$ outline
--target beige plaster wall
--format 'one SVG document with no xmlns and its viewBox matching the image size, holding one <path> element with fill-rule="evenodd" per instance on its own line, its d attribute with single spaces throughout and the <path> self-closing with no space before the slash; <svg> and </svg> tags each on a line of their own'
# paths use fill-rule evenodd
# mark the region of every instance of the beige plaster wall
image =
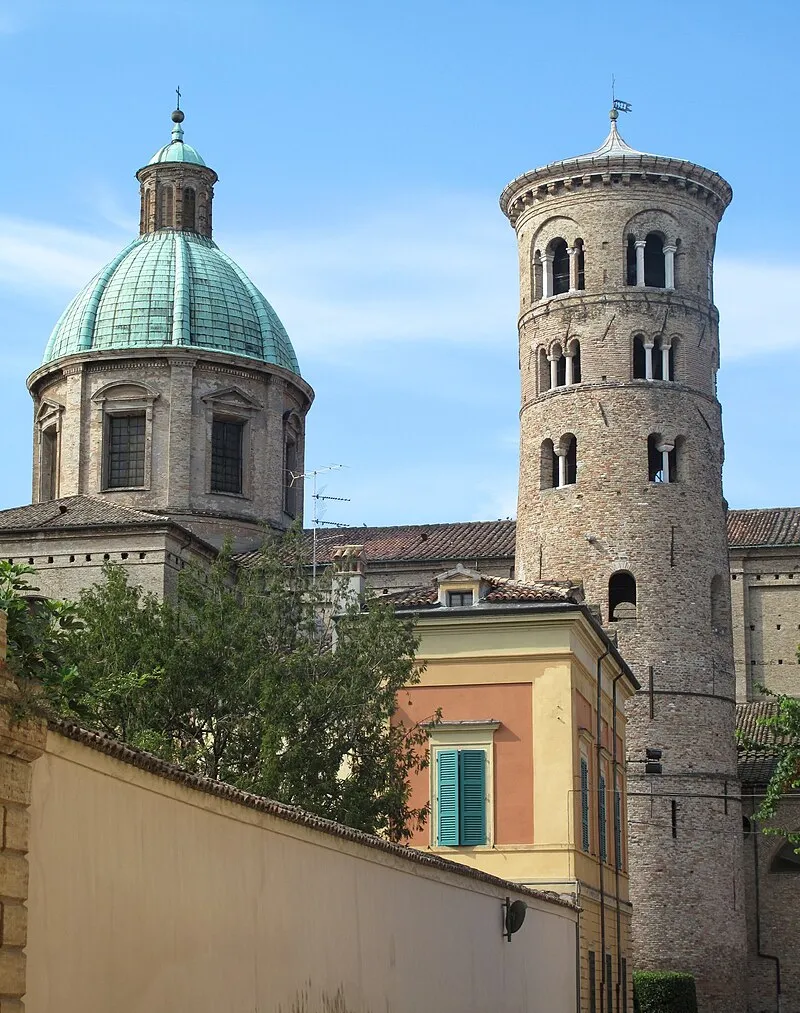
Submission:
<svg viewBox="0 0 800 1013">
<path fill-rule="evenodd" d="M 137 768 L 50 731 L 45 754 L 33 764 L 26 1013 L 109 1013 L 164 1013 L 190 1009 L 195 1013 L 291 1013 L 374 1013 L 463 1013 L 491 1011 L 566 1013 L 575 1009 L 576 917 L 572 909 L 529 895 L 527 921 L 510 944 L 501 936 L 501 900 L 520 896 L 511 886 L 482 882 L 458 872 L 436 868 L 239 805 Z"/>
</svg>

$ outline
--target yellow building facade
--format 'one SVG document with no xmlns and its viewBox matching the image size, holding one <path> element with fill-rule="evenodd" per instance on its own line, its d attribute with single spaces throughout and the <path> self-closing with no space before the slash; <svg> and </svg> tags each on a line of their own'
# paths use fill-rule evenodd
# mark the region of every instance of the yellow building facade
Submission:
<svg viewBox="0 0 800 1013">
<path fill-rule="evenodd" d="M 439 577 L 433 586 L 404 593 L 395 600 L 398 612 L 416 614 L 421 642 L 417 657 L 423 667 L 420 685 L 410 688 L 398 718 L 414 723 L 440 711 L 440 719 L 429 727 L 430 765 L 413 780 L 413 805 L 431 804 L 428 824 L 412 839 L 415 846 L 518 883 L 572 897 L 579 902 L 580 967 L 576 969 L 576 1008 L 585 1013 L 629 1013 L 632 1003 L 625 785 L 625 701 L 638 689 L 637 681 L 583 600 L 579 586 L 542 582 L 526 585 L 458 568 Z"/>
</svg>

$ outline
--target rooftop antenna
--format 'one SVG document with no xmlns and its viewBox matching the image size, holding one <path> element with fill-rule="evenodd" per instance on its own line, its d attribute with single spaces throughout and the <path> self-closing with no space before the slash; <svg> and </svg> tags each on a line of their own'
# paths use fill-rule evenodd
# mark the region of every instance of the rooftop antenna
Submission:
<svg viewBox="0 0 800 1013">
<path fill-rule="evenodd" d="M 303 473 L 291 473 L 290 486 L 298 479 L 312 479 L 312 498 L 313 502 L 312 519 L 312 580 L 316 582 L 317 562 L 317 532 L 320 525 L 339 528 L 346 528 L 351 525 L 333 521 L 327 521 L 321 518 L 319 504 L 328 501 L 350 502 L 350 498 L 322 495 L 317 488 L 317 476 L 322 473 L 330 471 L 341 470 L 347 466 L 340 464 L 332 464 Z"/>
</svg>

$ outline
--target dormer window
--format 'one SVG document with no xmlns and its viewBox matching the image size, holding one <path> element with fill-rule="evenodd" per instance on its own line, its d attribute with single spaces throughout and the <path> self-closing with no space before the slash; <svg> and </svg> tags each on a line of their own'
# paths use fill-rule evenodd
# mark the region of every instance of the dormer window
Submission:
<svg viewBox="0 0 800 1013">
<path fill-rule="evenodd" d="M 472 606 L 474 598 L 472 589 L 465 591 L 449 591 L 447 594 L 447 603 L 448 607 L 461 607 Z"/>
</svg>

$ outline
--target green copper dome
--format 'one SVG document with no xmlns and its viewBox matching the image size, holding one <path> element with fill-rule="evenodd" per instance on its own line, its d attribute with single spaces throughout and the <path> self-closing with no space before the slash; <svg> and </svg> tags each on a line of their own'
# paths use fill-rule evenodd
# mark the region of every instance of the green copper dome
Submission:
<svg viewBox="0 0 800 1013">
<path fill-rule="evenodd" d="M 173 120 L 175 124 L 172 130 L 172 138 L 171 142 L 159 149 L 149 161 L 148 165 L 173 162 L 196 164 L 202 166 L 207 165 L 195 148 L 183 141 L 184 132 L 181 126 L 183 115 L 179 109 L 173 115 Z"/>
<path fill-rule="evenodd" d="M 277 314 L 244 272 L 212 240 L 190 232 L 159 230 L 137 238 L 91 280 L 67 307 L 48 341 L 43 363 L 80 352 L 175 346 L 206 349 L 245 357 L 281 366 L 299 375 L 299 367 L 290 340 Z"/>
</svg>

